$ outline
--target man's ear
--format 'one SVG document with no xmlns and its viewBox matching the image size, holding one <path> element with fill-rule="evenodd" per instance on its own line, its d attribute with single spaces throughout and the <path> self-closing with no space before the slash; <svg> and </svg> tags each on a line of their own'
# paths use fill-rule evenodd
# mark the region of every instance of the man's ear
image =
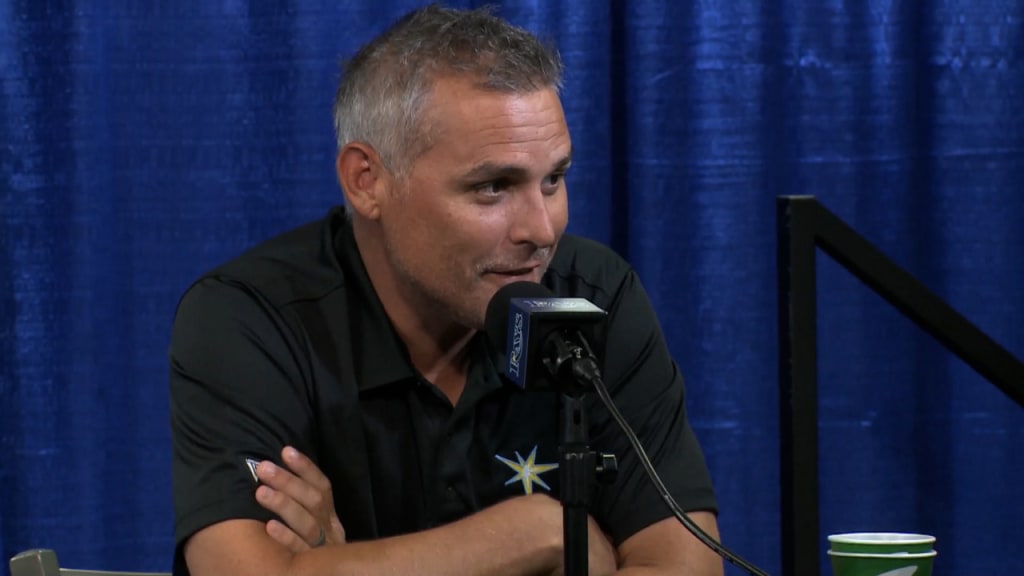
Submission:
<svg viewBox="0 0 1024 576">
<path fill-rule="evenodd" d="M 386 197 L 385 193 L 388 187 L 389 175 L 375 149 L 367 144 L 359 142 L 352 142 L 343 147 L 336 158 L 336 173 L 349 207 L 361 216 L 370 220 L 376 220 L 380 215 L 382 202 Z"/>
</svg>

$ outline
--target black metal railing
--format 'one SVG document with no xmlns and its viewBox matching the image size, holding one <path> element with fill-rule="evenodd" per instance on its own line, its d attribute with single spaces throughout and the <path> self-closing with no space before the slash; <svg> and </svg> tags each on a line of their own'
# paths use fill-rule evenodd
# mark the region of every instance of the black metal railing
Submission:
<svg viewBox="0 0 1024 576">
<path fill-rule="evenodd" d="M 777 198 L 778 245 L 779 378 L 782 572 L 783 576 L 818 576 L 820 563 L 819 546 L 818 432 L 816 252 L 819 248 L 1020 405 L 1024 407 L 1024 364 L 974 325 L 811 196 L 782 196 Z"/>
</svg>

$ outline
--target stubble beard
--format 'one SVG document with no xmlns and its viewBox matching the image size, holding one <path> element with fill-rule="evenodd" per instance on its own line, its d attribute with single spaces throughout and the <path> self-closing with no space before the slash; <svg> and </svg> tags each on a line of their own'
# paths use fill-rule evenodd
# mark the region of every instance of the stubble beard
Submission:
<svg viewBox="0 0 1024 576">
<path fill-rule="evenodd" d="M 414 267 L 409 265 L 400 257 L 401 251 L 396 248 L 389 238 L 385 237 L 385 250 L 398 279 L 417 306 L 423 308 L 425 318 L 442 323 L 450 322 L 456 325 L 476 330 L 484 330 L 486 321 L 486 310 L 493 293 L 487 296 L 487 301 L 478 301 L 478 291 L 482 286 L 493 287 L 483 280 L 487 273 L 494 270 L 514 268 L 523 261 L 506 262 L 502 261 L 485 262 L 474 264 L 470 270 L 470 276 L 464 279 L 466 286 L 461 290 L 457 284 L 442 281 L 440 287 L 431 286 L 421 280 Z M 538 268 L 536 281 L 540 281 L 550 264 L 555 248 L 551 246 L 537 249 L 530 259 L 543 261 L 542 267 Z M 451 273 L 450 269 L 441 273 Z"/>
<path fill-rule="evenodd" d="M 450 323 L 476 330 L 483 330 L 486 304 L 468 300 L 467 295 L 475 292 L 467 288 L 461 291 L 449 282 L 442 282 L 440 287 L 431 285 L 421 280 L 421 276 L 399 256 L 393 245 L 387 242 L 385 248 L 398 280 L 417 307 L 421 308 L 425 319 L 442 323 Z M 469 282 L 476 282 L 471 278 Z"/>
</svg>

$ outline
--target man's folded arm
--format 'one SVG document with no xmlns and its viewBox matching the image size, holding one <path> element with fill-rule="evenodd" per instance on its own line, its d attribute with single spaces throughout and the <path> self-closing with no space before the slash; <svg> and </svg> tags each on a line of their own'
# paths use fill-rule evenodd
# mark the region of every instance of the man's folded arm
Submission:
<svg viewBox="0 0 1024 576">
<path fill-rule="evenodd" d="M 617 574 L 621 576 L 722 576 L 724 568 L 721 558 L 690 532 L 673 516 L 652 524 L 625 540 L 617 549 L 621 569 Z M 716 515 L 706 511 L 696 511 L 688 514 L 691 520 L 717 542 L 719 538 Z"/>
<path fill-rule="evenodd" d="M 299 576 L 452 575 L 518 575 L 549 574 L 561 563 L 561 515 L 557 502 L 542 496 L 526 496 L 503 502 L 459 521 L 426 531 L 371 541 L 329 545 L 294 554 L 267 535 L 264 523 L 256 520 L 230 520 L 211 525 L 192 535 L 184 544 L 184 555 L 192 576 Z"/>
<path fill-rule="evenodd" d="M 511 499 L 451 525 L 400 537 L 326 546 L 294 555 L 266 532 L 266 521 L 274 516 L 255 501 L 256 483 L 252 482 L 244 457 L 275 460 L 283 445 L 312 446 L 308 433 L 312 417 L 303 368 L 299 361 L 302 345 L 293 339 L 284 321 L 261 295 L 231 281 L 209 278 L 192 287 L 181 302 L 176 317 L 171 346 L 171 393 L 178 548 L 192 576 L 289 576 L 337 574 L 550 574 L 561 562 L 561 511 L 557 502 L 543 495 Z"/>
</svg>

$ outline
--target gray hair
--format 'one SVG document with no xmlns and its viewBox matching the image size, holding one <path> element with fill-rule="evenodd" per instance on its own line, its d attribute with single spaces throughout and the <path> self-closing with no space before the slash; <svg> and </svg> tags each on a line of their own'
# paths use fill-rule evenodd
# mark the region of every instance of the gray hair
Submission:
<svg viewBox="0 0 1024 576">
<path fill-rule="evenodd" d="M 544 44 L 532 34 L 492 15 L 489 7 L 467 10 L 448 9 L 433 4 L 408 14 L 358 51 L 347 64 L 333 106 L 334 125 L 339 150 L 350 142 L 359 141 L 367 143 L 379 153 L 386 168 L 401 177 L 416 158 L 430 148 L 432 136 L 422 117 L 433 83 L 438 77 L 451 74 L 473 79 L 483 89 L 509 93 L 528 92 L 544 88 L 561 89 L 562 65 L 557 50 Z"/>
</svg>

